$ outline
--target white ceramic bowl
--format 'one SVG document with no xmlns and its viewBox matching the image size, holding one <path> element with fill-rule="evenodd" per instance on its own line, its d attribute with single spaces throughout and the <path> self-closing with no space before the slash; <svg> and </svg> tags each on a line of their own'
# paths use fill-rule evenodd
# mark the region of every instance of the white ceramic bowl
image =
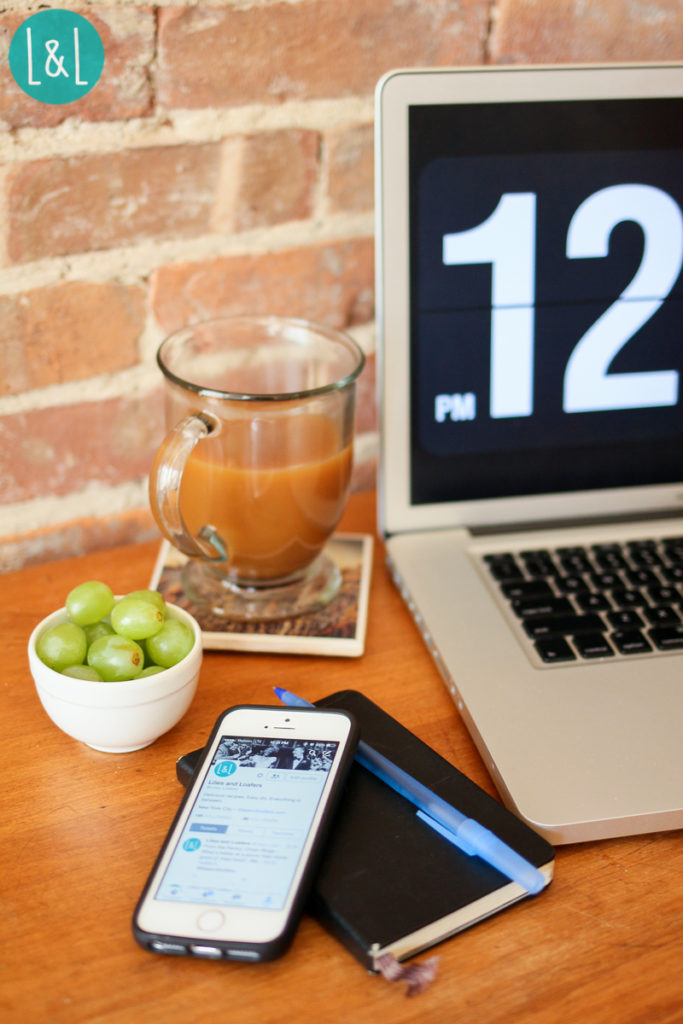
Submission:
<svg viewBox="0 0 683 1024">
<path fill-rule="evenodd" d="M 173 667 L 143 678 L 117 682 L 101 682 L 77 679 L 61 674 L 45 665 L 36 654 L 36 640 L 43 632 L 68 618 L 66 610 L 62 609 L 43 619 L 32 632 L 28 646 L 29 664 L 39 697 L 45 710 L 54 723 L 67 734 L 97 750 L 115 753 L 137 750 L 149 745 L 178 722 L 187 710 L 195 694 L 202 660 L 202 640 L 200 627 L 192 616 L 177 606 L 167 605 L 167 614 L 184 622 L 192 629 L 195 641 L 192 649 L 184 659 Z"/>
</svg>

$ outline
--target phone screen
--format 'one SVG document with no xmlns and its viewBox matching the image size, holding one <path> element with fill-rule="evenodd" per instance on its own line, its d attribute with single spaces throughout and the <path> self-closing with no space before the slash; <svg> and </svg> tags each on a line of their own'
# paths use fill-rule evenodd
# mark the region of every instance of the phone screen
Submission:
<svg viewBox="0 0 683 1024">
<path fill-rule="evenodd" d="M 338 748 L 337 741 L 286 739 L 268 740 L 260 737 L 222 736 L 154 897 L 162 901 L 279 910 L 284 906 L 302 850 Z"/>
</svg>

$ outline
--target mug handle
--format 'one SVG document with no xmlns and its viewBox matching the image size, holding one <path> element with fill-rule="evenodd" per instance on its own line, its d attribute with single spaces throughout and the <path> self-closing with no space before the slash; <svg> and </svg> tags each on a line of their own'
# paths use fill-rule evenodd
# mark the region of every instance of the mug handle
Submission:
<svg viewBox="0 0 683 1024">
<path fill-rule="evenodd" d="M 169 432 L 157 451 L 149 478 L 149 496 L 152 511 L 161 530 L 170 542 L 185 555 L 207 561 L 227 561 L 227 550 L 216 530 L 209 524 L 203 525 L 197 537 L 192 536 L 184 521 L 179 507 L 179 494 L 183 470 L 189 456 L 199 441 L 220 429 L 219 421 L 203 412 L 190 415 L 182 420 Z"/>
</svg>

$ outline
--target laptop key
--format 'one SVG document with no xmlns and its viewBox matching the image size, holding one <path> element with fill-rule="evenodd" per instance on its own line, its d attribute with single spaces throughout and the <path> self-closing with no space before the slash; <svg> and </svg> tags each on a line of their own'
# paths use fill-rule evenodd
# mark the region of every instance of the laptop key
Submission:
<svg viewBox="0 0 683 1024">
<path fill-rule="evenodd" d="M 662 560 L 656 550 L 656 546 L 654 541 L 641 541 L 637 542 L 629 542 L 628 547 L 630 556 L 634 564 L 638 566 L 657 566 L 661 564 Z"/>
<path fill-rule="evenodd" d="M 680 617 L 674 609 L 666 605 L 658 605 L 660 606 L 650 607 L 643 609 L 643 613 L 649 622 L 658 626 L 672 625 L 681 621 Z"/>
<path fill-rule="evenodd" d="M 523 574 L 512 555 L 508 554 L 485 556 L 485 560 L 491 573 L 495 579 L 501 582 L 510 580 L 523 579 Z"/>
<path fill-rule="evenodd" d="M 668 538 L 663 541 L 663 547 L 665 555 L 670 562 L 679 563 L 683 563 L 683 538 Z"/>
<path fill-rule="evenodd" d="M 650 644 L 643 634 L 638 629 L 630 629 L 626 630 L 618 630 L 611 635 L 612 640 L 621 654 L 630 655 L 650 652 L 652 648 Z"/>
<path fill-rule="evenodd" d="M 573 661 L 577 660 L 575 654 L 566 640 L 562 637 L 547 637 L 536 641 L 535 647 L 542 660 L 548 664 L 566 661 Z"/>
<path fill-rule="evenodd" d="M 581 615 L 575 614 L 543 617 L 532 617 L 524 620 L 524 629 L 532 639 L 538 639 L 548 636 L 572 636 L 584 632 L 593 632 L 605 630 L 605 625 L 597 614 L 591 614 Z"/>
<path fill-rule="evenodd" d="M 607 570 L 616 571 L 628 568 L 627 564 L 624 558 L 619 545 L 615 544 L 602 544 L 593 546 L 596 562 L 602 569 Z"/>
<path fill-rule="evenodd" d="M 575 600 L 582 611 L 593 612 L 607 611 L 612 609 L 612 606 L 605 594 L 592 592 L 583 592 L 577 594 Z"/>
<path fill-rule="evenodd" d="M 521 552 L 521 556 L 524 561 L 525 567 L 529 575 L 533 577 L 545 577 L 557 575 L 558 570 L 548 551 L 535 551 L 533 552 Z"/>
<path fill-rule="evenodd" d="M 558 589 L 565 593 L 581 593 L 586 592 L 590 589 L 581 575 L 568 575 L 566 576 L 558 576 L 556 582 Z"/>
<path fill-rule="evenodd" d="M 649 636 L 659 650 L 665 651 L 670 650 L 675 650 L 683 648 L 683 623 L 679 623 L 675 625 L 658 627 L 652 628 L 649 632 Z"/>
<path fill-rule="evenodd" d="M 583 634 L 578 634 L 572 638 L 575 645 L 581 657 L 588 659 L 592 658 L 609 657 L 614 657 L 614 651 L 609 642 L 602 633 L 587 633 Z"/>
<path fill-rule="evenodd" d="M 670 586 L 656 586 L 648 588 L 648 595 L 651 601 L 655 604 L 681 604 L 681 596 L 677 588 Z"/>
<path fill-rule="evenodd" d="M 520 600 L 540 596 L 552 596 L 553 592 L 548 583 L 543 579 L 536 579 L 532 580 L 517 580 L 501 583 L 500 588 L 503 594 L 511 601 Z"/>
<path fill-rule="evenodd" d="M 593 585 L 596 590 L 610 590 L 618 588 L 624 588 L 624 583 L 620 576 L 614 572 L 608 572 L 604 573 L 599 573 L 591 574 L 590 579 Z"/>
<path fill-rule="evenodd" d="M 636 587 L 656 585 L 658 581 L 656 575 L 652 570 L 644 568 L 633 570 L 627 570 L 626 575 L 629 582 Z"/>
<path fill-rule="evenodd" d="M 560 548 L 557 551 L 562 567 L 569 573 L 577 573 L 575 574 L 587 573 L 591 571 L 591 566 L 584 548 Z"/>
<path fill-rule="evenodd" d="M 524 619 L 533 616 L 546 616 L 573 615 L 573 607 L 566 598 L 551 596 L 540 596 L 512 602 L 512 607 L 518 617 Z"/>
<path fill-rule="evenodd" d="M 628 608 L 639 607 L 647 604 L 645 596 L 638 590 L 632 590 L 623 589 L 612 591 L 612 598 L 616 604 L 623 608 Z"/>
<path fill-rule="evenodd" d="M 607 619 L 610 625 L 617 629 L 640 628 L 645 624 L 637 611 L 630 609 L 626 609 L 607 613 Z"/>
</svg>

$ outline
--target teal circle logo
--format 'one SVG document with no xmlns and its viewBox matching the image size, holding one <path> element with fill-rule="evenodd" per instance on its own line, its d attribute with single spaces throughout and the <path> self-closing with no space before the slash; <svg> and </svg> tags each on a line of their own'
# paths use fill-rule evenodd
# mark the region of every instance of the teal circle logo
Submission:
<svg viewBox="0 0 683 1024">
<path fill-rule="evenodd" d="M 186 840 L 183 844 L 183 849 L 188 852 L 194 852 L 201 847 L 201 841 L 195 838 L 191 838 Z"/>
<path fill-rule="evenodd" d="M 231 775 L 236 771 L 237 767 L 236 762 L 229 760 L 225 760 L 217 763 L 214 769 L 215 774 L 220 777 L 226 777 Z"/>
<path fill-rule="evenodd" d="M 98 83 L 104 64 L 104 49 L 100 36 L 92 24 L 82 15 L 62 9 L 40 10 L 22 23 L 12 37 L 9 50 L 9 65 L 13 78 L 21 89 L 32 98 L 46 104 L 59 105 L 76 101 L 88 93 Z"/>
</svg>

